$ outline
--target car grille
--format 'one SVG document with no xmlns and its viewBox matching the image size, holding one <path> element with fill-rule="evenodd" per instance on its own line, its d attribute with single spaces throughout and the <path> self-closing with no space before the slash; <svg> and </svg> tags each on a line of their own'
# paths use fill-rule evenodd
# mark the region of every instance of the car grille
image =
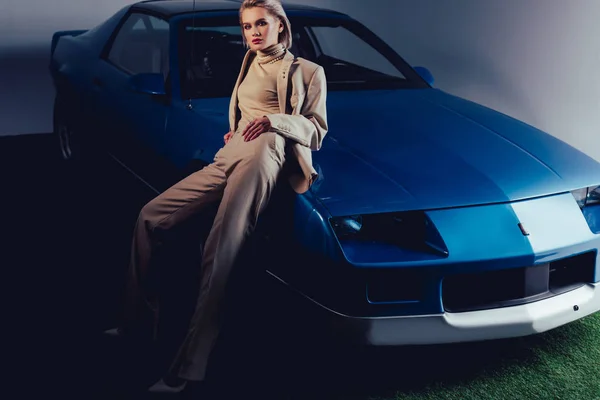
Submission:
<svg viewBox="0 0 600 400">
<path fill-rule="evenodd" d="M 586 283 L 590 283 L 594 280 L 596 252 L 590 252 L 535 266 L 477 273 L 459 274 L 446 277 L 442 283 L 442 298 L 444 309 L 448 312 L 461 312 L 497 308 L 529 303 L 560 294 L 577 288 Z"/>
<path fill-rule="evenodd" d="M 368 301 L 372 304 L 386 304 L 416 303 L 422 300 L 424 295 L 424 274 L 418 269 L 408 269 L 403 269 L 384 271 L 371 271 L 367 278 L 366 293 Z"/>
</svg>

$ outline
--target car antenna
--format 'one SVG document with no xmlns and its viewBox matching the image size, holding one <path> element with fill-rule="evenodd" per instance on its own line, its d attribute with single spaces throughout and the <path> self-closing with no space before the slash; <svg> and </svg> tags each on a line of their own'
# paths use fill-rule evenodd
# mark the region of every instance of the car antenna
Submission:
<svg viewBox="0 0 600 400">
<path fill-rule="evenodd" d="M 194 58 L 194 48 L 195 26 L 195 18 L 196 0 L 193 0 L 192 15 L 192 24 L 191 41 L 191 45 L 190 54 L 192 66 L 193 68 Z M 193 106 L 192 107 L 192 102 L 191 93 L 188 98 L 188 102 L 187 107 L 188 110 L 192 110 Z"/>
</svg>

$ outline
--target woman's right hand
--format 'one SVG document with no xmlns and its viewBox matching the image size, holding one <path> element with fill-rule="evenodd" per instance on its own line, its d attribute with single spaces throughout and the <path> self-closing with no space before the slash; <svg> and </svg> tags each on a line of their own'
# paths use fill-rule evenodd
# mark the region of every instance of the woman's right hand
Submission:
<svg viewBox="0 0 600 400">
<path fill-rule="evenodd" d="M 233 135 L 233 134 L 231 131 L 229 132 L 228 133 L 224 135 L 224 140 L 225 144 L 227 144 Z"/>
</svg>

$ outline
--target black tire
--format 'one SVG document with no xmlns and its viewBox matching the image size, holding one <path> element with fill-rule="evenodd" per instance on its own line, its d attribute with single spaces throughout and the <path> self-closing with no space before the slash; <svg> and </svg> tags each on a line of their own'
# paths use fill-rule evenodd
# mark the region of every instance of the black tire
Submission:
<svg viewBox="0 0 600 400">
<path fill-rule="evenodd" d="M 73 126 L 68 120 L 67 111 L 67 107 L 63 100 L 57 96 L 54 101 L 53 124 L 53 129 L 57 142 L 60 156 L 62 160 L 69 161 L 73 159 L 73 153 L 71 145 L 71 139 L 73 135 Z"/>
<path fill-rule="evenodd" d="M 73 163 L 84 161 L 90 158 L 91 154 L 89 150 L 89 145 L 86 145 L 80 125 L 77 121 L 77 110 L 72 109 L 68 102 L 64 100 L 61 96 L 57 96 L 54 103 L 53 126 L 54 134 L 57 142 L 58 150 L 58 154 L 61 159 L 66 162 Z"/>
</svg>

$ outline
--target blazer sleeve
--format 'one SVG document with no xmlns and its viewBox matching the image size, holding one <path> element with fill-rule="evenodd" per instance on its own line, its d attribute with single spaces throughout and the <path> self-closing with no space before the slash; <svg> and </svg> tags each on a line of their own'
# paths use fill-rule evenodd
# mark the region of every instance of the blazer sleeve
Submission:
<svg viewBox="0 0 600 400">
<path fill-rule="evenodd" d="M 327 93 L 327 86 L 325 74 L 322 67 L 318 66 L 315 70 L 310 80 L 302 107 L 299 115 L 277 114 L 270 114 L 265 116 L 270 120 L 272 129 L 283 136 L 313 150 L 320 150 L 323 139 L 328 130 L 327 121 L 326 99 Z"/>
</svg>

